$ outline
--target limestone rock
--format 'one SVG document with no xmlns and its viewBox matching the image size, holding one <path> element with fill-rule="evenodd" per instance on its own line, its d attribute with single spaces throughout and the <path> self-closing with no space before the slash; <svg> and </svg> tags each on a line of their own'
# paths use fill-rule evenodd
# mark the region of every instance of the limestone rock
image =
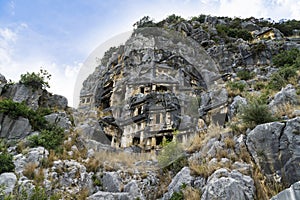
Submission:
<svg viewBox="0 0 300 200">
<path fill-rule="evenodd" d="M 234 97 L 233 101 L 229 107 L 229 117 L 232 118 L 237 112 L 240 106 L 244 105 L 248 104 L 247 103 L 246 99 L 240 96 L 235 96 L 237 97 Z"/>
<path fill-rule="evenodd" d="M 35 148 L 31 148 L 29 149 L 27 154 L 21 154 L 15 155 L 13 160 L 15 167 L 15 171 L 17 174 L 21 174 L 26 166 L 26 165 L 30 163 L 35 164 L 38 166 L 43 160 L 48 158 L 49 152 L 43 147 L 39 147 Z"/>
<path fill-rule="evenodd" d="M 103 175 L 102 181 L 104 190 L 108 192 L 121 192 L 121 189 L 122 183 L 118 173 L 114 172 L 105 172 Z"/>
<path fill-rule="evenodd" d="M 48 172 L 48 180 L 57 180 L 60 186 L 59 190 L 68 190 L 70 194 L 75 194 L 82 190 L 83 188 L 87 188 L 88 190 L 91 195 L 94 191 L 92 176 L 93 173 L 88 173 L 85 166 L 78 162 L 73 160 L 58 160 L 53 162 L 53 166 Z"/>
<path fill-rule="evenodd" d="M 278 194 L 271 198 L 270 200 L 296 200 L 300 199 L 300 181 L 297 182 L 290 186 L 292 187 L 286 189 L 282 191 Z"/>
<path fill-rule="evenodd" d="M 287 121 L 286 123 L 273 122 L 256 126 L 248 135 L 247 140 L 247 145 L 250 153 L 258 165 L 265 174 L 270 177 L 274 178 L 278 176 L 280 177 L 278 181 L 283 181 L 288 184 L 292 184 L 300 179 L 300 173 L 298 169 L 299 165 L 300 157 L 300 148 L 299 144 L 300 138 L 300 117 L 296 117 Z"/>
<path fill-rule="evenodd" d="M 122 192 L 117 193 L 107 192 L 100 191 L 88 197 L 87 200 L 130 200 L 133 198 L 127 193 L 120 193 Z"/>
<path fill-rule="evenodd" d="M 293 85 L 289 84 L 286 87 L 281 89 L 281 91 L 276 94 L 275 93 L 274 99 L 270 102 L 269 107 L 271 108 L 275 108 L 273 107 L 278 106 L 289 103 L 292 104 L 296 104 L 300 102 L 299 98 L 296 93 L 296 90 Z"/>
<path fill-rule="evenodd" d="M 0 186 L 4 185 L 4 190 L 5 194 L 7 194 L 12 193 L 14 188 L 17 181 L 17 178 L 15 174 L 13 173 L 2 173 L 0 176 Z M 1 194 L 0 196 L 1 198 Z"/>
<path fill-rule="evenodd" d="M 0 128 L 0 138 L 13 139 L 22 139 L 29 135 L 31 131 L 32 128 L 30 124 L 28 119 L 21 117 L 16 118 L 18 119 L 12 119 L 8 116 L 3 114 L 4 113 L 0 113 L 0 123 L 1 121 Z"/>
<path fill-rule="evenodd" d="M 168 191 L 165 195 L 164 193 L 163 199 L 167 199 L 166 200 L 171 198 L 174 192 L 179 192 L 183 184 L 190 186 L 194 178 L 190 175 L 190 169 L 187 167 L 183 167 L 180 172 L 178 172 L 174 178 L 173 177 L 172 181 L 168 187 Z"/>
<path fill-rule="evenodd" d="M 234 199 L 245 200 L 249 200 L 254 199 L 255 193 L 255 188 L 253 179 L 249 176 L 244 175 L 237 171 L 233 170 L 231 172 L 224 168 L 220 168 L 222 169 L 217 170 L 209 177 L 207 181 L 207 185 L 203 189 L 203 194 L 200 200 L 221 199 L 229 199 L 236 200 Z"/>
<path fill-rule="evenodd" d="M 62 128 L 66 130 L 70 129 L 72 125 L 72 124 L 67 115 L 65 112 L 60 112 L 58 113 L 53 113 L 45 116 L 45 118 L 49 123 L 57 125 Z"/>
</svg>

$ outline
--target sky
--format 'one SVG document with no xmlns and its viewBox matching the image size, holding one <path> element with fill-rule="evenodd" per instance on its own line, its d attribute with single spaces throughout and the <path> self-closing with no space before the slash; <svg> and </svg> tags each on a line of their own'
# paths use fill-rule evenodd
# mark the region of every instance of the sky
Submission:
<svg viewBox="0 0 300 200">
<path fill-rule="evenodd" d="M 149 16 L 157 21 L 161 20 L 172 14 L 179 15 L 187 19 L 202 14 L 217 16 L 239 17 L 244 18 L 252 16 L 258 18 L 270 18 L 276 21 L 283 19 L 293 19 L 300 20 L 300 0 L 182 0 L 62 0 L 0 0 L 0 71 L 6 78 L 16 82 L 20 79 L 20 75 L 29 72 L 38 72 L 41 67 L 53 75 L 49 82 L 51 87 L 48 91 L 67 97 L 70 106 L 76 107 L 78 103 L 74 99 L 74 94 L 79 94 L 81 82 L 76 84 L 77 76 L 81 74 L 83 69 L 87 64 L 87 60 L 96 57 L 101 57 L 104 51 L 99 51 L 99 45 L 102 50 L 108 48 L 107 41 L 111 44 L 120 43 L 118 36 L 133 30 L 133 24 L 144 16 Z"/>
</svg>

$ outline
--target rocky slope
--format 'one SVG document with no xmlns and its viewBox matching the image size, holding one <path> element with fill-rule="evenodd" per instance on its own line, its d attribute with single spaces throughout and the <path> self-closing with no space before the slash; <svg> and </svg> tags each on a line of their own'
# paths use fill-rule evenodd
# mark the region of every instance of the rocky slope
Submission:
<svg viewBox="0 0 300 200">
<path fill-rule="evenodd" d="M 299 199 L 300 123 L 300 50 L 296 37 L 287 37 L 291 33 L 284 30 L 284 24 L 276 24 L 252 18 L 242 20 L 201 15 L 188 21 L 174 15 L 156 24 L 147 17 L 136 23 L 137 29 L 125 45 L 110 49 L 102 60 L 102 65 L 97 67 L 84 83 L 81 93 L 81 104 L 78 110 L 68 108 L 66 98 L 48 93 L 45 88 L 33 81 L 21 81 L 17 83 L 8 83 L 4 76 L 0 75 L 0 161 L 0 196 L 9 199 L 184 199 Z M 150 149 L 142 145 L 147 131 L 139 136 L 139 143 L 122 143 L 133 129 L 124 130 L 124 119 L 130 116 L 130 107 L 134 114 L 157 114 L 153 102 L 162 103 L 167 118 L 167 113 L 172 111 L 170 119 L 180 124 L 169 131 L 165 128 L 151 133 L 156 145 L 149 143 Z M 123 87 L 151 78 L 152 85 L 136 91 L 133 87 L 127 91 Z M 134 107 L 139 100 L 149 103 L 143 113 Z M 158 141 L 161 136 L 167 137 L 172 136 L 172 141 Z M 185 87 L 177 88 L 171 84 L 181 81 Z M 135 91 L 135 98 L 131 98 L 129 91 Z M 194 97 L 191 101 L 187 101 L 190 94 Z M 127 124 L 139 124 L 135 121 Z M 161 135 L 163 129 L 167 134 Z M 159 73 L 153 73 L 157 68 Z M 193 129 L 183 129 L 189 126 Z M 155 119 L 158 124 L 161 120 Z"/>
</svg>

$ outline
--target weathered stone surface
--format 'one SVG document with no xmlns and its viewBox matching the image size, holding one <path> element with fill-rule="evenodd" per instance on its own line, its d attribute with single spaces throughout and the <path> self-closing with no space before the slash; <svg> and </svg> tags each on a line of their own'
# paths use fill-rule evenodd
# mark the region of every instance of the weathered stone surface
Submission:
<svg viewBox="0 0 300 200">
<path fill-rule="evenodd" d="M 114 172 L 105 172 L 103 175 L 102 181 L 103 185 L 103 189 L 106 191 L 111 192 L 121 192 L 121 189 L 122 183 L 118 173 Z"/>
<path fill-rule="evenodd" d="M 274 109 L 275 106 L 278 106 L 289 103 L 290 104 L 295 104 L 299 103 L 300 100 L 298 95 L 296 94 L 296 90 L 294 86 L 290 84 L 284 88 L 280 89 L 282 90 L 276 94 L 275 93 L 274 99 L 270 102 L 269 107 L 273 109 Z"/>
<path fill-rule="evenodd" d="M 121 192 L 117 193 L 107 192 L 100 191 L 88 197 L 87 200 L 130 200 L 133 198 L 127 193 L 119 193 Z"/>
<path fill-rule="evenodd" d="M 32 129 L 28 119 L 21 117 L 16 118 L 18 119 L 12 119 L 8 116 L 3 114 L 4 113 L 0 113 L 0 138 L 13 139 L 22 139 L 29 135 Z"/>
<path fill-rule="evenodd" d="M 17 178 L 15 174 L 13 173 L 2 173 L 0 176 L 0 186 L 4 186 L 4 190 L 5 194 L 7 194 L 12 193 L 14 188 L 17 181 Z"/>
<path fill-rule="evenodd" d="M 300 198 L 300 181 L 297 182 L 290 186 L 291 187 L 282 191 L 278 194 L 271 198 L 270 200 L 299 200 Z"/>
<path fill-rule="evenodd" d="M 21 174 L 28 163 L 39 165 L 41 161 L 48 158 L 49 152 L 43 147 L 38 147 L 36 148 L 30 148 L 28 151 L 28 153 L 24 155 L 22 154 L 15 155 L 13 160 L 15 167 L 15 171 L 17 174 Z"/>
<path fill-rule="evenodd" d="M 165 195 L 164 193 L 163 199 L 165 199 L 166 200 L 171 198 L 174 192 L 179 192 L 183 184 L 190 186 L 194 178 L 190 175 L 190 169 L 187 167 L 183 167 L 180 172 L 178 172 L 174 178 L 173 177 L 172 181 L 168 187 L 168 191 Z"/>
<path fill-rule="evenodd" d="M 220 100 L 227 101 L 227 91 L 224 89 L 216 89 L 217 81 L 221 79 L 216 63 L 210 58 L 202 47 L 195 41 L 185 37 L 175 32 L 157 28 L 147 28 L 143 29 L 137 29 L 132 36 L 124 45 L 117 48 L 108 61 L 106 67 L 98 67 L 93 74 L 92 73 L 82 85 L 80 109 L 95 109 L 99 112 L 97 118 L 103 131 L 109 138 L 113 146 L 129 147 L 135 145 L 137 145 L 147 150 L 154 146 L 158 146 L 161 142 L 161 138 L 154 133 L 165 132 L 164 136 L 171 137 L 174 135 L 170 133 L 176 130 L 180 131 L 178 135 L 182 135 L 186 138 L 197 129 L 199 103 L 197 97 L 202 92 L 209 92 L 213 103 Z M 174 29 L 181 30 L 189 35 L 192 27 L 189 23 L 178 23 Z M 212 109 L 208 107 L 206 111 Z"/>
<path fill-rule="evenodd" d="M 68 101 L 66 97 L 59 95 L 53 94 L 43 91 L 43 95 L 40 97 L 39 102 L 40 106 L 44 107 L 57 108 L 55 109 L 65 110 L 68 106 Z"/>
<path fill-rule="evenodd" d="M 60 187 L 60 190 L 67 190 L 71 193 L 75 194 L 79 192 L 84 188 L 86 188 L 89 190 L 89 194 L 93 194 L 94 190 L 92 178 L 93 173 L 89 173 L 86 171 L 86 167 L 82 164 L 76 161 L 72 160 L 58 160 L 53 162 L 53 166 L 48 172 L 48 180 L 55 180 L 59 183 Z"/>
<path fill-rule="evenodd" d="M 273 177 L 279 176 L 281 180 L 288 184 L 292 184 L 300 179 L 300 173 L 298 169 L 299 165 L 300 157 L 300 147 L 299 143 L 300 139 L 300 118 L 296 117 L 287 121 L 284 125 L 284 123 L 275 122 L 259 125 L 248 134 L 247 140 L 247 144 L 249 151 L 257 164 L 266 175 Z"/>
<path fill-rule="evenodd" d="M 69 128 L 73 125 L 72 124 L 67 115 L 65 112 L 61 112 L 57 113 L 53 113 L 45 116 L 45 118 L 49 123 L 57 125 L 62 128 L 66 130 L 71 129 Z"/>
<path fill-rule="evenodd" d="M 240 96 L 235 96 L 232 103 L 230 104 L 229 109 L 229 117 L 232 118 L 237 112 L 240 106 L 244 105 L 248 104 L 247 103 L 246 99 Z"/>
<path fill-rule="evenodd" d="M 131 198 L 138 199 L 144 199 L 146 198 L 142 195 L 144 194 L 141 194 L 139 187 L 139 186 L 136 180 L 133 180 L 131 181 L 127 184 L 124 186 L 124 192 L 128 193 L 133 197 Z"/>
<path fill-rule="evenodd" d="M 255 193 L 255 188 L 253 179 L 249 176 L 244 175 L 237 171 L 233 170 L 231 172 L 224 168 L 220 168 L 222 169 L 217 170 L 208 178 L 206 186 L 203 189 L 203 194 L 200 200 L 223 199 L 229 199 L 236 200 L 234 199 L 245 200 L 249 200 L 254 199 Z"/>
</svg>

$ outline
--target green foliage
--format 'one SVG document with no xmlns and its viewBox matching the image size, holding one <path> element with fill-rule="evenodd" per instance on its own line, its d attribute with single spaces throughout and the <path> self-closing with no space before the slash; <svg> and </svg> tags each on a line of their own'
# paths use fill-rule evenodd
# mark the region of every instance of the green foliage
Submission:
<svg viewBox="0 0 300 200">
<path fill-rule="evenodd" d="M 190 20 L 193 21 L 197 21 L 201 23 L 204 23 L 206 18 L 206 15 L 202 14 L 201 13 L 198 17 L 194 17 Z"/>
<path fill-rule="evenodd" d="M 17 119 L 20 116 L 22 116 L 26 118 L 28 117 L 30 110 L 25 103 L 21 103 L 15 102 L 10 99 L 5 99 L 0 101 L 0 113 L 7 115 L 13 119 Z"/>
<path fill-rule="evenodd" d="M 280 30 L 280 32 L 281 32 L 286 36 L 292 36 L 293 34 L 293 30 L 297 29 L 300 30 L 300 21 L 295 20 L 293 19 L 294 20 L 281 21 L 277 23 L 274 24 L 274 27 Z"/>
<path fill-rule="evenodd" d="M 249 103 L 246 105 L 242 106 L 239 112 L 242 120 L 244 124 L 251 128 L 255 127 L 257 125 L 270 122 L 277 120 L 276 119 L 272 114 L 267 104 L 259 98 L 256 98 L 248 100 Z"/>
<path fill-rule="evenodd" d="M 154 27 L 157 25 L 152 21 L 154 20 L 149 18 L 151 17 L 147 16 L 144 16 L 143 18 L 136 22 L 133 26 L 139 28 L 150 27 Z"/>
<path fill-rule="evenodd" d="M 184 200 L 184 195 L 182 191 L 178 191 L 180 192 L 174 192 L 171 197 L 170 200 Z"/>
<path fill-rule="evenodd" d="M 246 41 L 252 40 L 253 38 L 251 34 L 248 30 L 237 28 L 231 28 L 226 25 L 219 24 L 215 26 L 217 27 L 216 28 L 221 37 L 227 37 L 237 38 L 241 38 Z"/>
<path fill-rule="evenodd" d="M 297 77 L 297 70 L 292 66 L 288 66 L 284 65 L 286 66 L 284 67 L 280 69 L 279 69 L 278 73 L 283 79 L 287 81 L 292 78 Z"/>
<path fill-rule="evenodd" d="M 248 80 L 253 78 L 254 77 L 254 73 L 249 72 L 251 71 L 246 70 L 242 70 L 238 72 L 237 71 L 237 75 L 240 79 L 244 80 Z"/>
<path fill-rule="evenodd" d="M 28 86 L 30 86 L 35 89 L 43 89 L 50 88 L 49 83 L 48 84 L 47 80 L 50 80 L 51 76 L 46 70 L 40 69 L 41 70 L 37 73 L 33 72 L 31 73 L 27 72 L 26 74 L 22 74 L 19 82 Z"/>
<path fill-rule="evenodd" d="M 49 114 L 51 111 L 48 109 L 44 108 L 40 108 L 36 111 L 33 110 L 28 107 L 24 102 L 20 103 L 14 101 L 10 99 L 5 99 L 0 101 L 0 113 L 3 113 L 13 119 L 17 119 L 19 117 L 23 117 L 28 119 L 34 130 L 40 131 L 41 130 L 46 128 L 46 124 L 47 124 L 46 120 L 44 119 L 44 115 Z"/>
<path fill-rule="evenodd" d="M 0 155 L 0 174 L 6 172 L 13 172 L 15 167 L 13 161 L 13 156 L 6 152 L 1 152 Z"/>
<path fill-rule="evenodd" d="M 49 126 L 48 129 L 43 129 L 39 135 L 34 135 L 28 138 L 32 147 L 41 146 L 42 146 L 49 150 L 51 149 L 56 150 L 60 147 L 63 142 L 64 138 L 64 133 L 63 129 L 56 126 Z"/>
<path fill-rule="evenodd" d="M 15 166 L 14 165 L 13 160 L 13 156 L 7 152 L 7 148 L 6 145 L 5 145 L 3 140 L 1 140 L 0 143 L 0 174 L 6 172 L 10 172 L 14 171 Z"/>
<path fill-rule="evenodd" d="M 236 81 L 234 82 L 228 82 L 227 85 L 231 90 L 240 90 L 238 91 L 243 92 L 245 90 L 246 86 L 247 85 L 242 82 Z"/>
<path fill-rule="evenodd" d="M 300 64 L 300 50 L 295 48 L 294 49 L 288 50 L 283 51 L 275 56 L 274 56 L 273 60 L 273 64 L 278 67 L 290 66 L 296 64 L 296 69 L 297 67 L 299 68 L 300 66 L 297 65 L 299 61 Z"/>
<path fill-rule="evenodd" d="M 173 14 L 169 16 L 165 19 L 165 23 L 166 22 L 170 24 L 175 24 L 184 20 L 181 16 L 178 16 L 174 14 Z"/>
<path fill-rule="evenodd" d="M 44 188 L 37 186 L 36 186 L 33 191 L 33 192 L 30 197 L 29 199 L 32 200 L 47 200 L 48 198 L 48 196 Z"/>
<path fill-rule="evenodd" d="M 276 73 L 272 74 L 272 75 L 269 81 L 268 88 L 272 90 L 279 90 L 286 85 L 286 81 L 279 73 Z"/>
</svg>

